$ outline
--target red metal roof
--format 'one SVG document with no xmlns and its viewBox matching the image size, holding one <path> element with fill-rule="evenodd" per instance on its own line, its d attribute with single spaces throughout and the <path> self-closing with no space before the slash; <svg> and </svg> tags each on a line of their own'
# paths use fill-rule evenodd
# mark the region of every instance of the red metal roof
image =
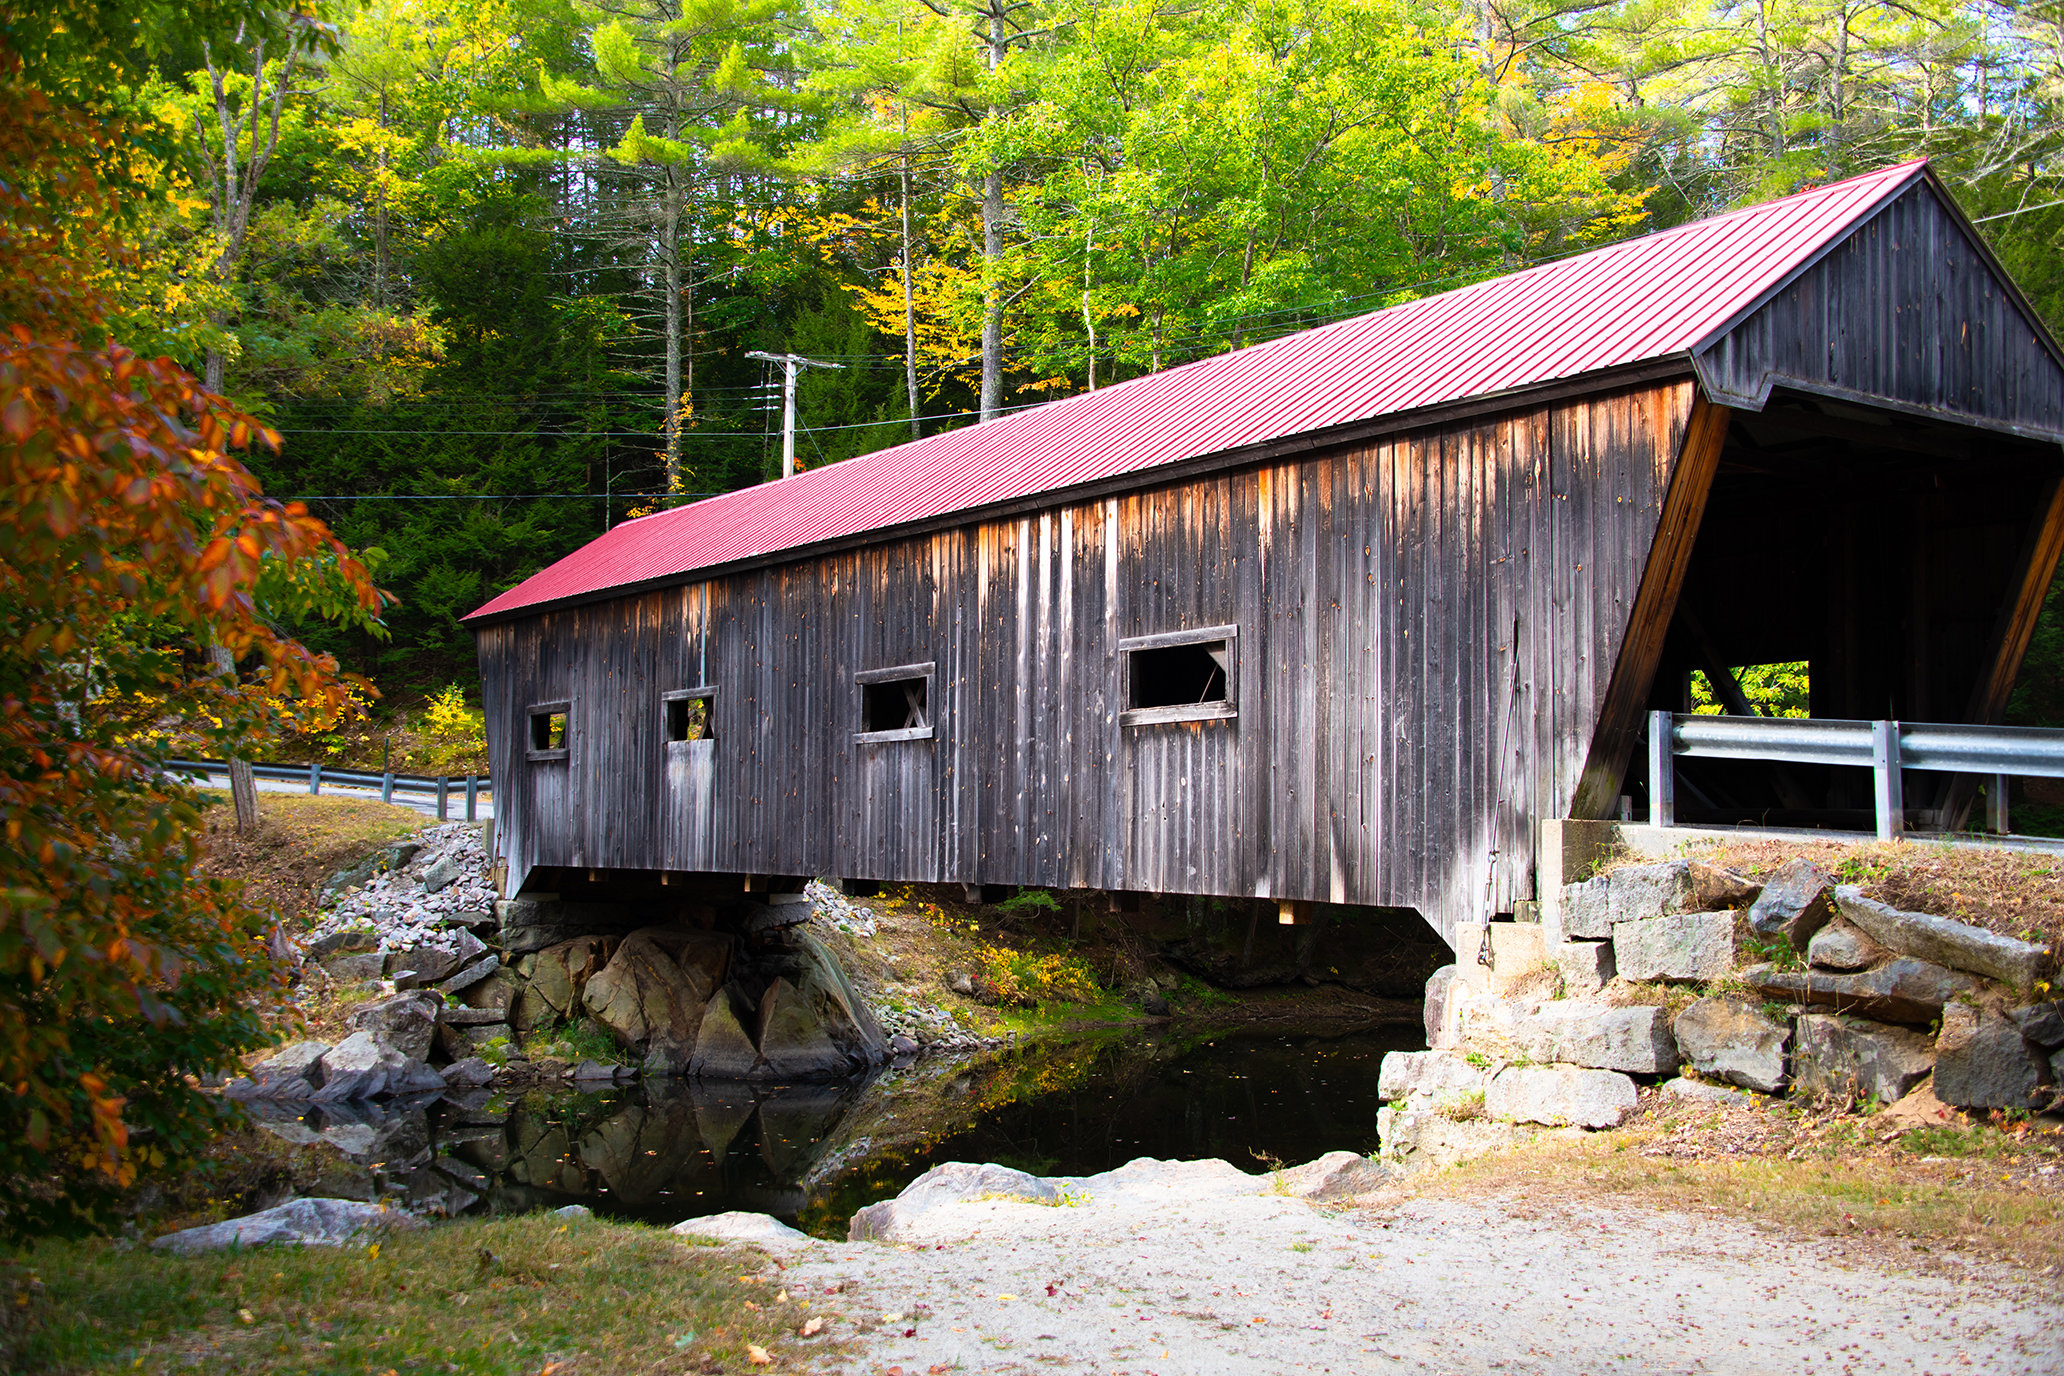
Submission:
<svg viewBox="0 0 2064 1376">
<path fill-rule="evenodd" d="M 1923 173 L 1917 161 L 1207 359 L 622 524 L 480 607 L 468 619 L 491 617 L 965 511 L 1329 427 L 1695 351 L 1710 342 L 1792 273 Z"/>
</svg>

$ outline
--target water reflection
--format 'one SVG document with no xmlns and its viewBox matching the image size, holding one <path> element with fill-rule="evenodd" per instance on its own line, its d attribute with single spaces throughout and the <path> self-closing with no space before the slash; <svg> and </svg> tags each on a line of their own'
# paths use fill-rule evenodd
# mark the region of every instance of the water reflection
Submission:
<svg viewBox="0 0 2064 1376">
<path fill-rule="evenodd" d="M 298 1115 L 285 1105 L 255 1104 L 267 1129 L 292 1142 L 330 1144 L 345 1158 L 323 1188 L 346 1197 L 393 1197 L 415 1209 L 448 1214 L 525 1211 L 580 1202 L 610 1215 L 662 1224 L 728 1208 L 770 1212 L 823 1235 L 840 1236 L 853 1210 L 894 1193 L 928 1166 L 947 1159 L 999 1161 L 1043 1174 L 1090 1174 L 1139 1157 L 1221 1157 L 1257 1171 L 1271 1158 L 1297 1163 L 1336 1148 L 1374 1149 L 1377 1069 L 1383 1052 L 1417 1045 L 1416 1027 L 1333 1035 L 1152 1035 L 1133 1030 L 1095 1038 L 1043 1042 L 985 1058 L 935 1059 L 842 1085 L 759 1086 L 658 1080 L 591 1093 L 435 1096 L 378 1104 L 324 1104 Z"/>
</svg>

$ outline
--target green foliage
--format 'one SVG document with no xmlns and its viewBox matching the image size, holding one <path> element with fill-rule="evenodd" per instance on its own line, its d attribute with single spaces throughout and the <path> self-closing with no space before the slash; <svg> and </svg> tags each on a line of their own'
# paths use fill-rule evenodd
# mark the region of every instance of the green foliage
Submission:
<svg viewBox="0 0 2064 1376">
<path fill-rule="evenodd" d="M 998 912 L 1021 917 L 1031 917 L 1043 913 L 1059 912 L 1061 908 L 1059 900 L 1049 891 L 1041 889 L 1024 889 L 995 905 Z"/>
<path fill-rule="evenodd" d="M 1810 674 L 1807 662 L 1789 662 L 1737 667 L 1730 670 L 1749 704 L 1763 716 L 1797 718 L 1810 717 Z M 1691 677 L 1693 713 L 1704 715 L 1723 715 L 1727 709 L 1716 697 L 1711 683 L 1703 671 L 1693 670 Z"/>
</svg>

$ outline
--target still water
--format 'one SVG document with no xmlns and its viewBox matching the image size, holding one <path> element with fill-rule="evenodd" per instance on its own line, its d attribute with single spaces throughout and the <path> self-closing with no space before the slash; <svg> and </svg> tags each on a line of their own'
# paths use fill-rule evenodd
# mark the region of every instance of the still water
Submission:
<svg viewBox="0 0 2064 1376">
<path fill-rule="evenodd" d="M 854 1210 L 895 1193 L 930 1166 L 952 1160 L 999 1162 L 1044 1175 L 1090 1175 L 1138 1157 L 1221 1157 L 1250 1172 L 1305 1161 L 1332 1149 L 1375 1150 L 1378 1067 L 1383 1053 L 1423 1046 L 1422 1030 L 1413 1024 L 1337 1035 L 1245 1031 L 1203 1035 L 1138 1029 L 1083 1039 L 1049 1040 L 988 1057 L 930 1060 L 845 1086 L 758 1086 L 661 1081 L 598 1092 L 465 1097 L 389 1107 L 337 1106 L 267 1125 L 293 1140 L 330 1142 L 369 1174 L 372 1187 L 422 1209 L 452 1213 L 509 1212 L 581 1202 L 603 1214 L 662 1224 L 734 1208 L 772 1213 L 819 1235 L 841 1237 Z"/>
</svg>

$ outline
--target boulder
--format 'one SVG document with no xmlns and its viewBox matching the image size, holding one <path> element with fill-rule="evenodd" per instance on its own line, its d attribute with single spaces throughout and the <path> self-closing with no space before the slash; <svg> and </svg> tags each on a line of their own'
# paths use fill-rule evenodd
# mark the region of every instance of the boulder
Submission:
<svg viewBox="0 0 2064 1376">
<path fill-rule="evenodd" d="M 759 1058 L 758 1052 L 733 1010 L 728 991 L 720 988 L 708 1001 L 700 1021 L 698 1034 L 688 1068 L 690 1074 L 699 1078 L 726 1079 L 743 1079 L 750 1076 Z"/>
<path fill-rule="evenodd" d="M 1610 941 L 1571 941 L 1555 951 L 1552 961 L 1562 978 L 1564 996 L 1572 998 L 1586 998 L 1601 992 L 1616 974 L 1613 946 Z"/>
<path fill-rule="evenodd" d="M 798 990 L 784 978 L 777 978 L 765 991 L 758 1012 L 758 1047 L 760 1060 L 753 1072 L 755 1078 L 807 1081 L 841 1077 L 853 1069 L 847 1057 L 830 1036 L 823 1023 Z"/>
<path fill-rule="evenodd" d="M 462 963 L 457 951 L 426 945 L 390 952 L 386 956 L 385 973 L 395 981 L 397 989 L 416 989 L 438 982 L 457 972 Z"/>
<path fill-rule="evenodd" d="M 421 882 L 424 893 L 431 896 L 441 892 L 462 877 L 460 868 L 451 857 L 445 856 L 433 861 L 422 873 Z"/>
<path fill-rule="evenodd" d="M 1380 1164 L 1353 1152 L 1336 1149 L 1309 1163 L 1279 1171 L 1271 1185 L 1294 1197 L 1316 1200 L 1342 1199 L 1370 1193 L 1391 1181 L 1392 1172 Z"/>
<path fill-rule="evenodd" d="M 1450 991 L 1458 968 L 1451 963 L 1436 969 L 1426 982 L 1424 1001 L 1424 1023 L 1426 1044 L 1430 1047 L 1439 1047 L 1443 1045 Z"/>
<path fill-rule="evenodd" d="M 306 954 L 311 958 L 322 959 L 335 955 L 376 953 L 379 942 L 378 935 L 370 928 L 349 927 L 331 931 L 313 939 L 307 946 Z"/>
<path fill-rule="evenodd" d="M 290 1045 L 250 1069 L 247 1088 L 232 1097 L 297 1100 L 309 1098 L 320 1085 L 321 1060 L 329 1048 L 324 1042 L 309 1040 Z"/>
<path fill-rule="evenodd" d="M 1858 928 L 1844 919 L 1836 919 L 1814 935 L 1807 947 L 1807 962 L 1815 968 L 1843 972 L 1852 972 L 1865 969 L 1887 958 L 1889 953 Z"/>
<path fill-rule="evenodd" d="M 370 1033 L 387 1047 L 415 1060 L 428 1060 L 433 1043 L 434 1031 L 442 1009 L 442 998 L 430 992 L 409 992 L 363 1006 L 352 1013 L 348 1023 L 353 1029 Z"/>
<path fill-rule="evenodd" d="M 1741 1090 L 1680 1077 L 1664 1082 L 1660 1089 L 1664 1097 L 1689 1103 L 1722 1107 L 1736 1107 L 1756 1103 L 1754 1096 Z"/>
<path fill-rule="evenodd" d="M 767 1248 L 788 1249 L 813 1245 L 817 1240 L 767 1214 L 734 1211 L 685 1220 L 669 1229 L 674 1235 L 724 1242 L 752 1243 Z"/>
<path fill-rule="evenodd" d="M 626 1047 L 638 1047 L 656 1038 L 676 1047 L 692 1047 L 700 1026 L 703 1009 L 713 991 L 699 965 L 685 969 L 645 931 L 627 936 L 603 969 L 588 980 L 581 996 L 586 1009 Z"/>
<path fill-rule="evenodd" d="M 1439 1109 L 1484 1094 L 1487 1084 L 1486 1073 L 1452 1051 L 1436 1050 L 1421 1052 L 1392 1052 L 1384 1054 L 1379 1069 L 1379 1098 L 1385 1102 L 1420 1109 Z"/>
<path fill-rule="evenodd" d="M 1377 1112 L 1381 1161 L 1403 1172 L 1444 1166 L 1511 1145 L 1532 1131 L 1510 1123 L 1494 1122 L 1484 1118 L 1457 1120 L 1431 1110 L 1384 1107 Z"/>
<path fill-rule="evenodd" d="M 1806 952 L 1813 937 L 1824 928 L 1835 914 L 1830 877 L 1817 864 L 1797 856 L 1786 862 L 1764 887 L 1747 912 L 1748 927 L 1760 937 L 1787 940 L 1796 951 Z"/>
<path fill-rule="evenodd" d="M 494 1025 L 506 1027 L 506 1016 L 503 1011 L 492 1008 L 477 1008 L 461 1005 L 448 1005 L 439 1011 L 439 1020 L 441 1025 L 470 1027 Z"/>
<path fill-rule="evenodd" d="M 459 992 L 462 1001 L 467 1007 L 498 1010 L 506 1017 L 522 985 L 521 981 L 514 971 L 504 965 L 476 983 L 463 986 Z"/>
<path fill-rule="evenodd" d="M 2045 1068 L 2043 1058 L 2010 1020 L 1964 1003 L 1949 1003 L 1943 1010 L 1941 1031 L 1937 1040 L 1933 1092 L 1945 1103 L 1964 1109 L 2026 1109 L 2036 1104 Z"/>
<path fill-rule="evenodd" d="M 605 969 L 614 946 L 613 939 L 599 936 L 586 936 L 559 943 L 539 951 L 530 975 L 529 991 L 537 996 L 560 1018 L 575 1015 L 588 979 Z"/>
<path fill-rule="evenodd" d="M 1923 961 L 1901 957 L 1866 972 L 1843 974 L 1812 970 L 1785 970 L 1772 965 L 1753 966 L 1743 972 L 1743 981 L 1758 993 L 1778 1001 L 1818 1005 L 1880 1021 L 1920 1025 L 1930 1023 L 1949 1001 L 1976 991 L 1979 983 L 1972 977 Z"/>
<path fill-rule="evenodd" d="M 1652 1074 L 1674 1069 L 1678 1063 L 1677 1049 L 1666 1010 L 1651 1006 L 1611 1006 L 1572 1000 L 1543 1002 L 1534 1013 L 1517 1018 L 1514 1029 L 1516 1047 L 1531 1060 L 1597 1069 Z"/>
<path fill-rule="evenodd" d="M 1588 880 L 1563 886 L 1560 905 L 1562 926 L 1565 936 L 1571 938 L 1607 939 L 1611 936 L 1610 875 L 1599 875 Z"/>
<path fill-rule="evenodd" d="M 500 968 L 500 958 L 498 954 L 490 953 L 464 967 L 439 985 L 438 990 L 448 996 L 454 996 L 487 978 Z"/>
<path fill-rule="evenodd" d="M 1674 860 L 1644 865 L 1620 867 L 1608 873 L 1608 918 L 1612 927 L 1628 922 L 1690 912 L 1705 912 L 1747 905 L 1760 893 L 1755 883 L 1733 872 L 1701 861 Z M 1577 932 L 1565 926 L 1569 936 L 1612 937 L 1613 931 Z"/>
<path fill-rule="evenodd" d="M 319 962 L 321 968 L 332 978 L 341 982 L 353 982 L 378 979 L 384 974 L 386 957 L 382 952 L 369 952 L 332 956 Z"/>
<path fill-rule="evenodd" d="M 1763 1093 L 1780 1093 L 1786 1082 L 1785 1050 L 1791 1031 L 1784 1021 L 1769 1016 L 1742 999 L 1710 996 L 1696 1001 L 1678 1015 L 1673 1026 L 1677 1043 L 1686 1061 L 1701 1074 Z"/>
<path fill-rule="evenodd" d="M 795 941 L 799 960 L 795 981 L 798 992 L 830 1036 L 852 1063 L 869 1065 L 878 1064 L 886 1055 L 887 1035 L 848 978 L 835 956 L 813 937 L 803 933 Z M 1160 1014 L 1149 1013 L 1159 1017 L 1166 1014 L 1165 1000 Z"/>
<path fill-rule="evenodd" d="M 1536 1123 L 1554 1126 L 1570 1125 L 1592 1129 L 1616 1127 L 1634 1111 L 1638 1095 L 1631 1078 L 1618 1072 L 1562 1066 L 1545 1067 L 1509 1067 L 1493 1078 L 1486 1093 L 1485 1110 L 1491 1118 L 1503 1121 Z"/>
<path fill-rule="evenodd" d="M 320 1101 L 332 1101 L 369 1098 L 386 1092 L 390 1050 L 379 1042 L 372 1033 L 360 1030 L 324 1053 L 320 1067 L 321 1083 L 311 1097 Z"/>
<path fill-rule="evenodd" d="M 2052 1001 L 2012 1009 L 2006 1014 L 2027 1040 L 2042 1048 L 2051 1049 L 2064 1046 L 2064 1002 Z"/>
<path fill-rule="evenodd" d="M 994 1164 L 951 1162 L 932 1168 L 912 1182 L 894 1199 L 867 1206 L 853 1215 L 848 1230 L 849 1241 L 893 1240 L 916 1219 L 931 1210 L 952 1204 L 992 1199 L 1011 1199 L 1053 1204 L 1061 1198 L 1053 1183 L 1018 1170 Z"/>
<path fill-rule="evenodd" d="M 1939 916 L 1903 911 L 1866 897 L 1858 886 L 1842 886 L 1836 890 L 1836 900 L 1842 915 L 1887 949 L 1954 969 L 1972 972 L 2023 989 L 2031 987 L 2042 973 L 2048 955 L 2044 947 Z"/>
<path fill-rule="evenodd" d="M 1935 1063 L 1935 1049 L 1925 1034 L 1841 1015 L 1809 1014 L 1798 1018 L 1793 1077 L 1795 1093 L 1840 1102 L 1870 1099 L 1887 1106 L 1900 1100 L 1929 1075 Z"/>
<path fill-rule="evenodd" d="M 477 1088 L 490 1084 L 494 1077 L 494 1068 L 486 1061 L 477 1057 L 468 1057 L 447 1067 L 443 1073 L 446 1085 L 453 1088 Z"/>
<path fill-rule="evenodd" d="M 1618 976 L 1631 980 L 1706 981 L 1731 973 L 1736 967 L 1737 918 L 1732 910 L 1664 915 L 1616 923 L 1613 932 L 1613 957 Z"/>
<path fill-rule="evenodd" d="M 892 1057 L 901 1059 L 915 1056 L 920 1049 L 919 1043 L 906 1034 L 898 1032 L 890 1038 L 887 1047 L 888 1054 Z"/>
<path fill-rule="evenodd" d="M 241 1218 L 167 1234 L 152 1241 L 152 1248 L 183 1257 L 232 1247 L 245 1249 L 266 1245 L 340 1245 L 365 1231 L 393 1227 L 407 1218 L 380 1205 L 340 1199 L 305 1198 L 291 1200 L 272 1208 Z"/>
</svg>

